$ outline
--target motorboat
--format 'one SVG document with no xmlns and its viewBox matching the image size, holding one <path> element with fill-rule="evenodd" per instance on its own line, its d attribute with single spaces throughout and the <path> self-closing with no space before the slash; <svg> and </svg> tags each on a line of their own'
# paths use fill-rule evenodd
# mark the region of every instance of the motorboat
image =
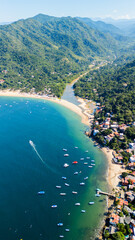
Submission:
<svg viewBox="0 0 135 240">
<path fill-rule="evenodd" d="M 100 197 L 101 195 L 97 193 L 98 194 L 95 194 L 96 197 Z"/>
<path fill-rule="evenodd" d="M 64 154 L 64 157 L 68 157 L 70 155 L 68 154 Z"/>
<path fill-rule="evenodd" d="M 91 162 L 95 162 L 95 160 L 91 160 Z"/>
<path fill-rule="evenodd" d="M 78 162 L 77 161 L 73 161 L 72 164 L 77 164 Z"/>
<path fill-rule="evenodd" d="M 44 195 L 45 193 L 45 191 L 40 191 L 39 190 L 38 195 Z"/>
<path fill-rule="evenodd" d="M 62 186 L 58 186 L 57 184 L 56 188 L 60 189 L 61 187 Z"/>
<path fill-rule="evenodd" d="M 85 180 L 89 179 L 88 178 L 88 176 L 83 179 Z"/>
<path fill-rule="evenodd" d="M 87 167 L 92 168 L 92 166 L 90 165 Z"/>
<path fill-rule="evenodd" d="M 95 164 L 93 163 L 90 164 L 93 166 L 95 166 Z"/>
<path fill-rule="evenodd" d="M 67 149 L 63 148 L 63 151 L 67 152 Z"/>
<path fill-rule="evenodd" d="M 88 163 L 89 162 L 84 162 L 84 165 L 87 165 Z"/>
<path fill-rule="evenodd" d="M 69 187 L 70 185 L 68 183 L 64 183 L 66 184 L 64 185 Z"/>
<path fill-rule="evenodd" d="M 78 192 L 74 191 L 72 191 L 72 194 L 78 194 Z"/>
<path fill-rule="evenodd" d="M 69 229 L 65 229 L 66 232 L 69 232 L 71 230 Z"/>
<path fill-rule="evenodd" d="M 87 211 L 85 210 L 81 210 L 81 213 L 85 213 Z"/>
<path fill-rule="evenodd" d="M 84 158 L 80 158 L 80 160 L 84 160 Z"/>
<path fill-rule="evenodd" d="M 77 145 L 76 147 L 75 145 L 75 149 L 78 149 Z"/>
<path fill-rule="evenodd" d="M 65 168 L 69 167 L 69 164 L 65 163 L 64 166 Z"/>
<path fill-rule="evenodd" d="M 65 193 L 60 193 L 61 196 L 65 196 L 67 194 Z"/>
<path fill-rule="evenodd" d="M 95 203 L 90 201 L 90 202 L 87 204 L 92 205 Z"/>
<path fill-rule="evenodd" d="M 90 157 L 86 157 L 86 159 L 90 159 Z"/>
<path fill-rule="evenodd" d="M 78 175 L 78 172 L 74 172 L 74 175 Z"/>
<path fill-rule="evenodd" d="M 68 179 L 67 178 L 63 176 L 62 179 L 64 180 Z"/>
<path fill-rule="evenodd" d="M 57 205 L 52 205 L 51 208 L 57 208 Z"/>
<path fill-rule="evenodd" d="M 80 206 L 80 203 L 75 203 L 75 206 Z"/>
<path fill-rule="evenodd" d="M 80 185 L 81 186 L 85 185 L 85 183 L 83 182 L 81 182 Z"/>
<path fill-rule="evenodd" d="M 64 235 L 59 235 L 59 238 L 64 238 Z"/>
<path fill-rule="evenodd" d="M 58 223 L 57 226 L 63 226 L 63 223 Z"/>
</svg>

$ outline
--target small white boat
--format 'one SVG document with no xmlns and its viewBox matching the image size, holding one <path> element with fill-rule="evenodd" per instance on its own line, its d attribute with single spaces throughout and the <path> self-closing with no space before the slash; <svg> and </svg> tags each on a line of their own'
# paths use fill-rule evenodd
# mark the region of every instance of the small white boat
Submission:
<svg viewBox="0 0 135 240">
<path fill-rule="evenodd" d="M 78 175 L 78 172 L 74 172 L 74 175 Z"/>
<path fill-rule="evenodd" d="M 38 195 L 44 195 L 45 193 L 45 191 L 40 191 L 39 190 Z"/>
<path fill-rule="evenodd" d="M 70 185 L 68 183 L 64 183 L 66 184 L 64 185 L 69 187 Z"/>
<path fill-rule="evenodd" d="M 68 154 L 64 154 L 64 157 L 68 157 L 70 155 Z"/>
<path fill-rule="evenodd" d="M 58 223 L 57 226 L 63 226 L 63 223 Z"/>
<path fill-rule="evenodd" d="M 95 160 L 91 160 L 91 162 L 95 162 Z"/>
<path fill-rule="evenodd" d="M 65 229 L 66 232 L 69 232 L 71 230 L 69 229 Z"/>
<path fill-rule="evenodd" d="M 63 176 L 62 179 L 64 180 L 68 179 L 67 178 Z"/>
<path fill-rule="evenodd" d="M 85 180 L 89 179 L 88 178 L 88 176 L 83 179 Z"/>
<path fill-rule="evenodd" d="M 72 191 L 72 194 L 78 194 L 78 192 L 74 191 Z"/>
<path fill-rule="evenodd" d="M 76 147 L 75 145 L 75 149 L 78 149 L 77 145 Z"/>
<path fill-rule="evenodd" d="M 85 183 L 83 182 L 81 182 L 80 185 L 81 186 L 85 185 Z"/>
<path fill-rule="evenodd" d="M 90 165 L 87 167 L 92 168 L 92 166 Z"/>
<path fill-rule="evenodd" d="M 64 148 L 63 147 L 63 151 L 67 152 L 66 151 L 68 150 Z"/>
<path fill-rule="evenodd" d="M 59 238 L 64 238 L 64 235 L 59 235 Z"/>
<path fill-rule="evenodd" d="M 87 165 L 88 163 L 89 162 L 84 162 L 84 165 Z"/>
<path fill-rule="evenodd" d="M 57 205 L 52 205 L 51 208 L 57 208 Z"/>
<path fill-rule="evenodd" d="M 75 206 L 80 206 L 80 203 L 75 203 Z"/>
<path fill-rule="evenodd" d="M 90 164 L 93 166 L 95 166 L 95 164 L 93 163 Z"/>
<path fill-rule="evenodd" d="M 65 168 L 69 167 L 69 164 L 65 163 L 64 166 Z"/>
<path fill-rule="evenodd" d="M 87 152 L 88 152 L 88 150 L 84 151 Z"/>
<path fill-rule="evenodd" d="M 81 213 L 85 213 L 87 211 L 85 210 L 81 210 Z"/>
<path fill-rule="evenodd" d="M 86 159 L 90 159 L 90 157 L 86 157 Z"/>
<path fill-rule="evenodd" d="M 94 202 L 90 202 L 87 204 L 92 205 L 94 204 Z"/>
<path fill-rule="evenodd" d="M 97 193 L 98 194 L 95 194 L 96 197 L 100 197 L 101 195 Z"/>
<path fill-rule="evenodd" d="M 58 186 L 57 184 L 56 188 L 60 189 L 61 187 L 62 186 Z"/>
<path fill-rule="evenodd" d="M 80 158 L 80 160 L 84 160 L 84 158 Z"/>
<path fill-rule="evenodd" d="M 65 196 L 67 194 L 65 193 L 60 193 L 61 196 Z"/>
</svg>

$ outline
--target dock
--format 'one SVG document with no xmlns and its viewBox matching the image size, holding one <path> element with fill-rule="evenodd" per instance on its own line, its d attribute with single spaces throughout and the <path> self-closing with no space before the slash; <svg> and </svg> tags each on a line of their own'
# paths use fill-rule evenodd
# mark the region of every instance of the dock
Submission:
<svg viewBox="0 0 135 240">
<path fill-rule="evenodd" d="M 102 190 L 97 190 L 97 194 L 101 195 L 99 194 L 104 195 L 105 195 L 112 198 L 115 198 L 115 195 L 105 192 L 101 191 Z"/>
</svg>

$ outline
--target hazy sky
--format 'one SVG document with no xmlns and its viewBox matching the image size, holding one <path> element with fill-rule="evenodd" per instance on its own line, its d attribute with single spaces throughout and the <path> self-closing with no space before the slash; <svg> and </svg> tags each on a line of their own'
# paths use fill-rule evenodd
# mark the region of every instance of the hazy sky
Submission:
<svg viewBox="0 0 135 240">
<path fill-rule="evenodd" d="M 18 20 L 18 19 L 31 17 L 39 13 L 56 16 L 70 16 L 74 17 L 77 16 L 94 18 L 95 17 L 99 17 L 103 18 L 107 17 L 111 17 L 116 19 L 121 18 L 127 18 L 125 19 L 135 18 L 135 0 L 19 0 L 0 0 L 0 22 L 5 22 Z"/>
</svg>

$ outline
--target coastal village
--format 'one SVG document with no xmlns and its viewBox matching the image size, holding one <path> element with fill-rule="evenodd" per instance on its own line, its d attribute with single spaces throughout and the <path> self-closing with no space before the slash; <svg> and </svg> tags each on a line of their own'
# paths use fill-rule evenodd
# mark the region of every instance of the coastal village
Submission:
<svg viewBox="0 0 135 240">
<path fill-rule="evenodd" d="M 99 146 L 101 149 L 105 150 L 106 155 L 110 155 L 111 157 L 109 165 L 109 168 L 111 168 L 111 172 L 107 173 L 109 174 L 108 178 L 110 186 L 110 190 L 107 197 L 108 199 L 108 203 L 106 215 L 104 225 L 100 233 L 99 239 L 126 239 L 135 240 L 135 140 L 128 143 L 127 147 L 119 150 L 110 149 L 108 144 L 112 139 L 116 137 L 120 141 L 124 140 L 125 136 L 125 131 L 130 127 L 135 127 L 135 122 L 126 125 L 124 123 L 120 125 L 116 122 L 112 121 L 112 113 L 107 113 L 104 121 L 102 123 L 100 118 L 95 117 L 100 111 L 101 113 L 104 106 L 100 106 L 100 103 L 96 103 L 95 116 L 89 115 L 91 127 L 90 131 L 86 132 L 86 135 L 91 136 L 96 140 L 95 145 Z M 101 134 L 102 132 L 107 133 L 102 135 L 102 141 L 104 141 L 104 147 L 101 143 L 96 137 L 100 131 Z"/>
</svg>

